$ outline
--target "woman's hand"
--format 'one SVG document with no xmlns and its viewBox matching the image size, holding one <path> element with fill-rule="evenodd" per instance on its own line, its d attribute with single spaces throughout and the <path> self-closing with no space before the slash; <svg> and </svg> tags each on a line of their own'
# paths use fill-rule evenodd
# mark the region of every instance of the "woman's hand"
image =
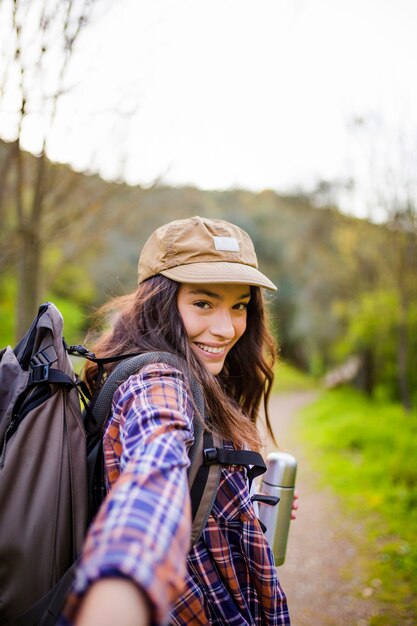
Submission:
<svg viewBox="0 0 417 626">
<path fill-rule="evenodd" d="M 116 625 L 121 626 L 145 626 L 150 624 L 150 608 L 145 596 L 135 584 L 127 579 L 121 578 L 104 578 L 94 583 L 87 593 L 82 603 L 74 626 L 112 626 Z"/>
<path fill-rule="evenodd" d="M 296 519 L 296 513 L 298 509 L 299 505 L 298 500 L 299 496 L 297 490 L 296 492 L 295 490 L 293 499 L 292 508 L 291 519 L 294 520 Z"/>
</svg>

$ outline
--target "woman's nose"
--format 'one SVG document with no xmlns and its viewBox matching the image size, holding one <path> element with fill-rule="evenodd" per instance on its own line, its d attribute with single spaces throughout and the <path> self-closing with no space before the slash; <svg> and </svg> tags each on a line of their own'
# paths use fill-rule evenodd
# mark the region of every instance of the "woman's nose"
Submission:
<svg viewBox="0 0 417 626">
<path fill-rule="evenodd" d="M 225 339 L 233 339 L 235 335 L 235 331 L 230 313 L 228 312 L 221 312 L 219 311 L 214 320 L 211 329 L 211 334 L 222 337 Z"/>
</svg>

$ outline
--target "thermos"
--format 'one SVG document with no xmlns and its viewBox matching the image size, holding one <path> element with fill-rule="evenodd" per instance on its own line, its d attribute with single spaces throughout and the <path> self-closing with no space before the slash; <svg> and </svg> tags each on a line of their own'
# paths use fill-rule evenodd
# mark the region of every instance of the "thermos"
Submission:
<svg viewBox="0 0 417 626">
<path fill-rule="evenodd" d="M 297 462 L 294 456 L 286 452 L 276 451 L 269 454 L 267 458 L 267 469 L 262 479 L 258 503 L 259 511 L 259 518 L 266 528 L 265 535 L 274 555 L 275 567 L 284 564 L 291 516 L 297 467 Z M 280 499 L 275 506 L 268 504 L 262 504 L 262 493 Z"/>
</svg>

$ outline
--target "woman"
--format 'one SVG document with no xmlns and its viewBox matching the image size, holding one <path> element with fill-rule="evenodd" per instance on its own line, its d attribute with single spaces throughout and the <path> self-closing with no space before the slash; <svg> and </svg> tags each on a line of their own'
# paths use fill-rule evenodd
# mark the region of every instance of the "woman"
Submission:
<svg viewBox="0 0 417 626">
<path fill-rule="evenodd" d="M 216 499 L 204 531 L 190 550 L 191 513 L 187 474 L 189 448 L 193 440 L 192 421 L 194 409 L 187 378 L 181 371 L 162 363 L 149 365 L 123 383 L 114 394 L 112 415 L 104 436 L 106 479 L 110 492 L 89 532 L 77 578 L 62 621 L 80 626 L 120 626 L 153 624 L 188 625 L 198 624 L 247 626 L 290 624 L 285 596 L 278 582 L 272 556 L 261 529 L 250 498 L 246 469 L 242 466 L 223 466 Z M 94 349 L 97 357 L 129 352 L 166 351 L 182 356 L 203 387 L 207 413 L 207 427 L 222 437 L 227 448 L 260 450 L 256 421 L 261 400 L 266 406 L 273 378 L 274 344 L 266 326 L 261 288 L 276 290 L 272 282 L 258 270 L 254 247 L 247 233 L 226 221 L 195 218 L 173 221 L 154 232 L 144 246 L 139 263 L 139 286 L 135 293 L 107 306 L 104 312 L 117 311 L 113 328 L 101 337 Z M 85 374 L 87 383 L 93 388 L 98 375 L 96 366 L 90 363 Z"/>
</svg>

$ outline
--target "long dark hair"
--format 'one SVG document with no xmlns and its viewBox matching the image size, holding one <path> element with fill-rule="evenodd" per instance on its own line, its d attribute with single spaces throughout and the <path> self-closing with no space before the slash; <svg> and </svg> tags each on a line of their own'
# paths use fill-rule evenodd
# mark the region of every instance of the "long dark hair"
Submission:
<svg viewBox="0 0 417 626">
<path fill-rule="evenodd" d="M 263 297 L 260 288 L 251 287 L 251 297 L 248 307 L 247 326 L 244 334 L 228 354 L 222 371 L 217 377 L 210 374 L 191 350 L 177 305 L 177 295 L 179 284 L 159 274 L 145 281 L 131 294 L 113 299 L 99 310 L 98 319 L 110 319 L 111 328 L 100 334 L 92 347 L 97 357 L 104 357 L 124 353 L 132 353 L 152 351 L 168 351 L 181 356 L 202 385 L 208 410 L 208 427 L 216 431 L 224 438 L 233 442 L 237 448 L 248 446 L 257 451 L 260 447 L 260 440 L 256 425 L 260 405 L 263 397 L 266 423 L 269 434 L 274 438 L 268 415 L 267 404 L 273 381 L 273 366 L 276 353 L 275 344 L 267 327 Z M 97 382 L 97 366 L 89 361 L 84 371 L 84 377 L 91 390 L 95 389 Z M 110 371 L 114 365 L 108 365 L 105 370 Z"/>
</svg>

